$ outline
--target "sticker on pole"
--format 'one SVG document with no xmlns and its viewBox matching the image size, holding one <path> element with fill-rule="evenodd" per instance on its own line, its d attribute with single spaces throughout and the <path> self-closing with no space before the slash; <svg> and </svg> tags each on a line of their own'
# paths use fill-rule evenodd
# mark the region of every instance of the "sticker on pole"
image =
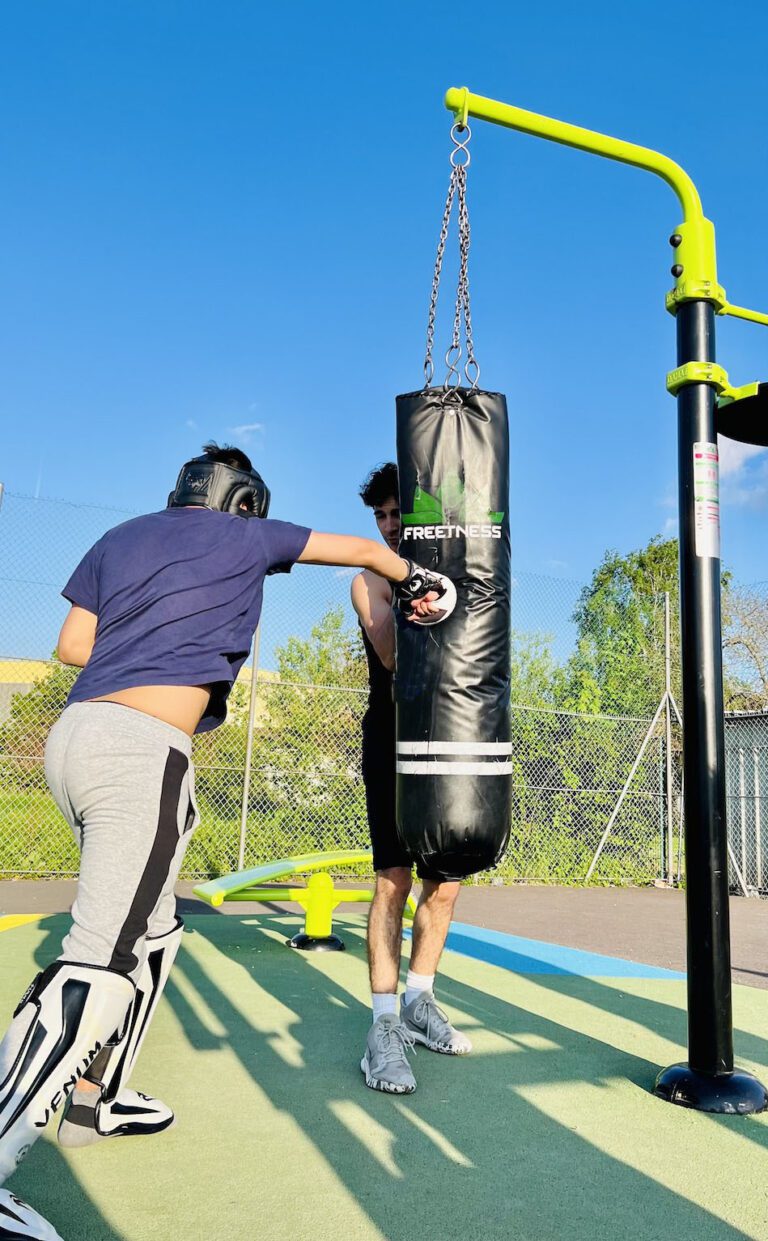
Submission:
<svg viewBox="0 0 768 1241">
<path fill-rule="evenodd" d="M 700 442 L 693 445 L 694 458 L 693 465 L 695 536 L 695 551 L 697 556 L 707 558 L 720 558 L 720 511 L 719 488 L 719 456 L 717 444 Z"/>
</svg>

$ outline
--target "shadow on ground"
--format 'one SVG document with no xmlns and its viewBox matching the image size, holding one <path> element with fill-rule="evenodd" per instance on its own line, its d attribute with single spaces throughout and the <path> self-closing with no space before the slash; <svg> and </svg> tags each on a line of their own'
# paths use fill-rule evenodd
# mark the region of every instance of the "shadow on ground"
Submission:
<svg viewBox="0 0 768 1241">
<path fill-rule="evenodd" d="M 153 1146 L 159 1174 L 162 1160 L 176 1159 L 171 1178 L 180 1198 L 194 1197 L 182 1152 L 204 1144 L 210 1161 L 221 1160 L 221 1234 L 236 1241 L 273 1233 L 270 1211 L 288 1220 L 283 1235 L 309 1241 L 310 1232 L 296 1200 L 280 1196 L 282 1175 L 308 1142 L 330 1166 L 338 1184 L 338 1199 L 351 1198 L 364 1215 L 352 1241 L 470 1240 L 475 1237 L 537 1241 L 734 1241 L 768 1235 L 745 1221 L 745 1232 L 695 1203 L 699 1190 L 693 1150 L 689 1198 L 631 1165 L 632 1145 L 651 1141 L 657 1116 L 670 1163 L 679 1161 L 686 1142 L 738 1126 L 737 1138 L 768 1147 L 768 1126 L 748 1121 L 700 1117 L 674 1111 L 673 1144 L 667 1117 L 673 1110 L 647 1097 L 659 1066 L 648 1059 L 471 984 L 472 964 L 441 977 L 440 995 L 477 1037 L 478 1053 L 461 1060 L 417 1052 L 418 1090 L 412 1097 L 383 1096 L 366 1089 L 358 1065 L 369 1017 L 365 989 L 364 947 L 359 930 L 344 929 L 349 951 L 342 957 L 308 957 L 283 946 L 295 925 L 269 913 L 259 916 L 201 917 L 185 940 L 165 994 L 176 1019 L 168 1048 L 177 1072 L 194 1081 L 193 1099 L 176 1145 Z M 116 1232 L 100 1214 L 101 1189 L 89 1197 L 53 1144 L 42 1142 L 14 1177 L 10 1187 L 52 1217 L 67 1241 L 172 1240 L 166 1230 Z M 538 975 L 534 984 L 567 1005 L 574 1000 L 680 1045 L 685 1041 L 685 1013 L 678 1007 L 589 979 L 562 975 Z M 239 1112 L 222 1099 L 222 1079 L 232 1058 L 258 1090 Z M 132 1175 L 134 1141 L 110 1145 L 102 1182 L 105 1203 L 116 1191 L 115 1166 Z M 34 952 L 39 967 L 55 958 L 69 919 L 59 915 L 38 924 L 45 934 Z M 324 1236 L 333 1233 L 340 1206 L 326 1192 L 310 1212 Z M 768 1063 L 767 1040 L 743 1032 L 738 1039 L 738 1052 L 761 1064 Z M 293 1152 L 267 1125 L 272 1108 L 303 1138 Z M 574 1100 L 566 1122 L 545 1111 L 541 1099 Z M 628 1134 L 625 1110 L 651 1126 L 647 1133 Z M 590 1113 L 580 1120 L 582 1106 L 606 1118 L 603 1131 Z M 141 1139 L 141 1162 L 146 1167 L 148 1144 L 163 1139 Z M 185 1241 L 213 1235 L 185 1227 Z M 253 1194 L 264 1203 L 254 1223 Z M 118 1197 L 124 1202 L 129 1184 L 122 1182 Z"/>
<path fill-rule="evenodd" d="M 442 980 L 444 1000 L 494 1037 L 494 1052 L 460 1060 L 418 1052 L 418 1093 L 398 1100 L 365 1090 L 358 1066 L 369 1010 L 312 961 L 283 947 L 284 920 L 261 917 L 257 925 L 229 917 L 198 926 L 217 952 L 233 957 L 297 1018 L 290 1035 L 298 1045 L 291 1064 L 275 1042 L 275 1032 L 258 1031 L 217 982 L 215 959 L 184 952 L 179 965 L 185 981 L 222 1023 L 226 1041 L 275 1107 L 290 1114 L 326 1158 L 382 1235 L 393 1241 L 409 1241 L 427 1216 L 431 1236 L 443 1238 L 487 1237 L 548 1238 L 737 1238 L 749 1236 L 611 1156 L 530 1104 L 520 1093 L 539 1085 L 569 1090 L 580 1083 L 599 1088 L 618 1076 L 647 1092 L 659 1066 L 582 1035 L 453 979 Z M 540 976 L 537 983 L 644 1024 L 680 1042 L 685 1018 L 678 1009 L 620 993 L 586 979 Z M 217 1040 L 200 1020 L 178 987 L 171 984 L 168 995 L 192 1047 L 210 1051 Z M 362 942 L 347 936 L 351 953 L 363 957 Z M 750 1052 L 766 1053 L 763 1039 Z"/>
</svg>

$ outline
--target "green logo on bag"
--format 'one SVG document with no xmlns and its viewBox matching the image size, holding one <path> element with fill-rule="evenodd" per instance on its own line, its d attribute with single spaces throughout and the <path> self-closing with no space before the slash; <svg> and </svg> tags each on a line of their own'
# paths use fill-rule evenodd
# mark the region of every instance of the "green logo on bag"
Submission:
<svg viewBox="0 0 768 1241">
<path fill-rule="evenodd" d="M 491 508 L 490 488 L 484 492 L 466 487 L 456 473 L 447 477 L 434 495 L 417 486 L 414 495 L 412 512 L 402 514 L 404 540 L 423 538 L 431 540 L 459 537 L 472 538 L 501 538 L 501 527 L 505 514 Z"/>
</svg>

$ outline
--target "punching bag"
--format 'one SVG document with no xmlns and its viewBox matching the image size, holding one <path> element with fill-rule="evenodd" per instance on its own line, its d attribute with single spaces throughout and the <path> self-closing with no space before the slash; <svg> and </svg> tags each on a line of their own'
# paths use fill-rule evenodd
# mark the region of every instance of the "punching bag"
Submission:
<svg viewBox="0 0 768 1241">
<path fill-rule="evenodd" d="M 438 880 L 457 880 L 498 863 L 508 841 L 511 815 L 510 674 L 510 623 L 509 442 L 505 396 L 468 387 L 431 388 L 397 397 L 397 450 L 403 534 L 399 553 L 426 568 L 447 575 L 456 584 L 457 600 L 453 613 L 440 623 L 425 628 L 398 616 L 395 686 L 396 712 L 397 825 L 401 843 L 420 864 L 423 875 Z"/>
</svg>

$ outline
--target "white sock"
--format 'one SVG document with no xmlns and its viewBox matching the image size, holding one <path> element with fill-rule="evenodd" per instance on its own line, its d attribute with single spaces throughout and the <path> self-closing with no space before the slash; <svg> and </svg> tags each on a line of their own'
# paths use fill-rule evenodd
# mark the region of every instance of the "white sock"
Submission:
<svg viewBox="0 0 768 1241">
<path fill-rule="evenodd" d="M 76 1149 L 103 1140 L 96 1127 L 95 1108 L 101 1098 L 101 1090 L 92 1091 L 76 1087 L 72 1094 L 70 1107 L 61 1124 L 58 1136 L 59 1143 L 63 1146 Z"/>
<path fill-rule="evenodd" d="M 428 976 L 418 974 L 409 969 L 406 978 L 405 1003 L 407 1005 L 411 1003 L 418 995 L 425 991 L 432 992 L 434 987 L 435 975 Z"/>
<path fill-rule="evenodd" d="M 381 1015 L 390 1013 L 397 1014 L 397 997 L 396 993 L 372 993 L 372 1002 L 373 1016 L 374 1022 Z"/>
</svg>

